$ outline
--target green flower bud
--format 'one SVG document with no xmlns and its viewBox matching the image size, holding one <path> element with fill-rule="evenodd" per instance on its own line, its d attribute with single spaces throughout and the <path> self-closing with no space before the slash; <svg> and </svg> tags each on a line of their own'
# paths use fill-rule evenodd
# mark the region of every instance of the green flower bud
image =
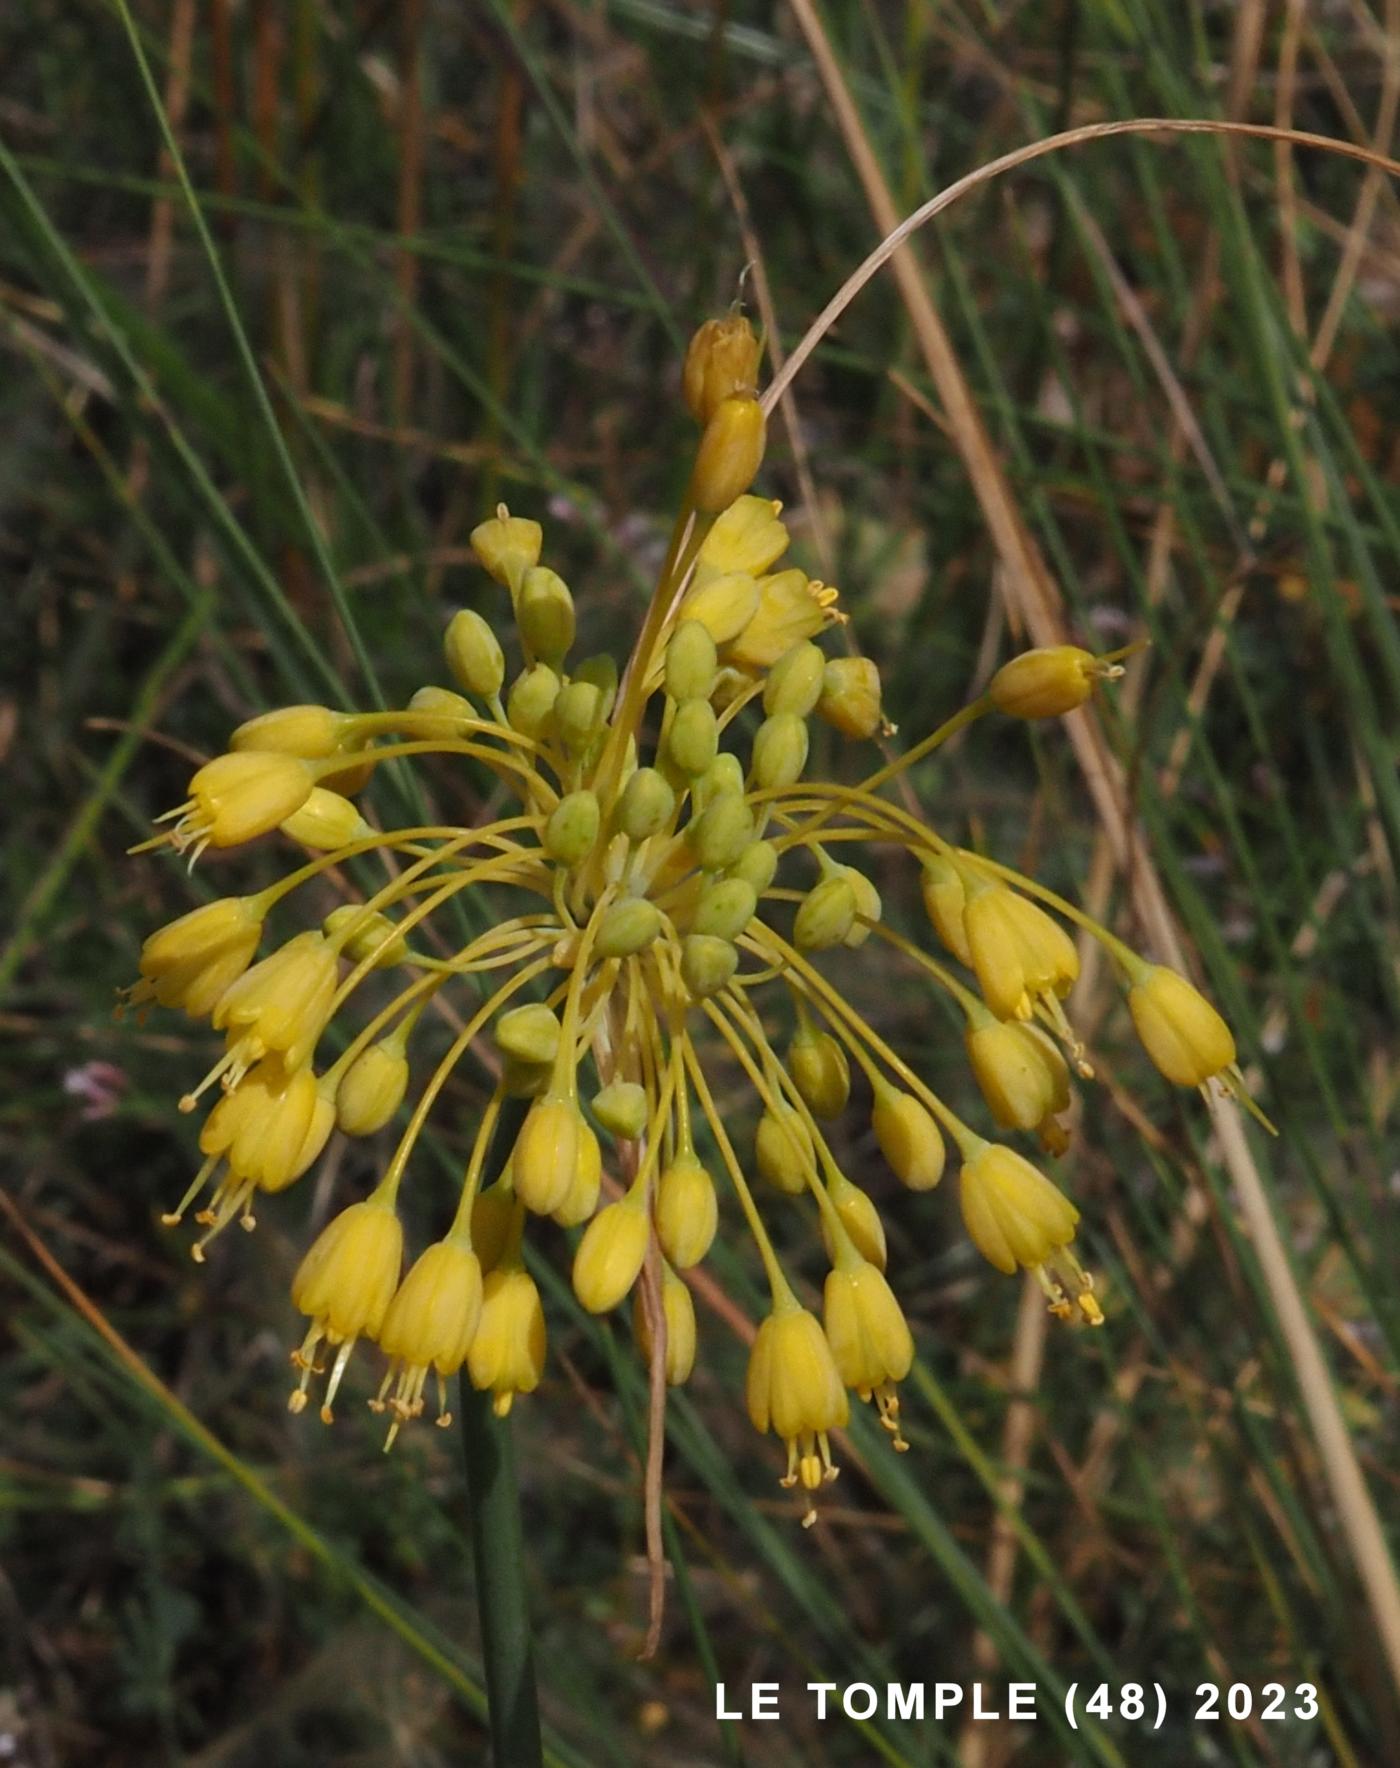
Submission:
<svg viewBox="0 0 1400 1768">
<path fill-rule="evenodd" d="M 738 756 L 729 751 L 718 754 L 702 776 L 692 786 L 691 797 L 696 813 L 703 811 L 716 797 L 726 793 L 736 794 L 742 797 L 745 789 L 744 772 Z"/>
<path fill-rule="evenodd" d="M 557 674 L 545 664 L 539 663 L 523 671 L 511 686 L 507 702 L 507 717 L 511 727 L 522 734 L 535 740 L 541 738 L 548 727 L 553 707 L 560 690 L 560 680 Z"/>
<path fill-rule="evenodd" d="M 759 1123 L 755 1139 L 756 1164 L 763 1177 L 777 1189 L 791 1196 L 801 1195 L 807 1188 L 807 1174 L 815 1169 L 815 1152 L 811 1136 L 800 1113 L 792 1106 L 780 1105 L 777 1112 L 765 1111 Z"/>
<path fill-rule="evenodd" d="M 601 691 L 591 683 L 574 681 L 560 689 L 552 707 L 552 721 L 555 732 L 571 755 L 579 755 L 585 750 L 602 724 L 603 708 Z"/>
<path fill-rule="evenodd" d="M 362 904 L 343 904 L 331 912 L 323 924 L 323 931 L 328 939 L 339 939 L 347 927 L 354 926 L 355 930 L 340 946 L 341 954 L 354 965 L 372 959 L 372 969 L 387 969 L 404 962 L 408 954 L 407 942 L 389 917 L 376 911 L 367 915 Z"/>
<path fill-rule="evenodd" d="M 671 723 L 667 737 L 667 753 L 682 775 L 694 779 L 704 775 L 716 758 L 718 747 L 718 728 L 716 715 L 707 698 L 693 697 L 680 702 Z"/>
<path fill-rule="evenodd" d="M 662 917 L 655 904 L 644 898 L 632 898 L 611 905 L 604 913 L 595 938 L 595 950 L 600 957 L 606 958 L 630 956 L 642 950 L 652 942 L 660 932 Z"/>
<path fill-rule="evenodd" d="M 728 983 L 737 968 L 739 954 L 731 943 L 716 936 L 692 933 L 683 940 L 681 964 L 682 977 L 692 997 L 702 999 L 714 994 Z"/>
<path fill-rule="evenodd" d="M 576 865 L 592 851 L 600 828 L 601 815 L 597 799 L 591 790 L 579 790 L 563 797 L 548 818 L 543 835 L 543 844 L 547 853 L 559 863 L 569 867 Z"/>
<path fill-rule="evenodd" d="M 777 850 L 770 841 L 759 840 L 751 843 L 729 869 L 729 876 L 743 879 L 751 885 L 757 895 L 762 895 L 772 882 L 777 870 L 778 858 Z"/>
<path fill-rule="evenodd" d="M 778 712 L 765 719 L 755 734 L 752 751 L 752 776 L 756 785 L 763 789 L 783 788 L 792 785 L 800 778 L 807 761 L 809 741 L 807 727 L 802 717 L 790 712 Z"/>
<path fill-rule="evenodd" d="M 695 698 L 708 699 L 713 687 L 717 666 L 716 643 L 706 625 L 699 620 L 687 618 L 678 625 L 667 644 L 665 659 L 665 689 L 677 702 Z"/>
<path fill-rule="evenodd" d="M 503 1055 L 531 1065 L 544 1065 L 552 1063 L 557 1053 L 562 1033 L 560 1021 L 554 1011 L 543 1003 L 529 1003 L 504 1012 L 496 1022 L 494 1033 L 496 1042 Z"/>
<path fill-rule="evenodd" d="M 844 1110 L 850 1096 L 850 1073 L 848 1059 L 840 1043 L 829 1033 L 803 1021 L 787 1051 L 786 1066 L 799 1094 L 814 1116 L 827 1120 L 836 1118 Z"/>
<path fill-rule="evenodd" d="M 743 879 L 730 877 L 706 885 L 696 907 L 691 929 L 697 935 L 710 935 L 732 942 L 748 925 L 757 909 L 757 896 L 752 886 Z"/>
<path fill-rule="evenodd" d="M 693 1153 L 682 1153 L 663 1172 L 657 1186 L 654 1213 L 658 1236 L 666 1256 L 677 1269 L 689 1269 L 704 1258 L 714 1239 L 718 1218 L 718 1203 L 713 1179 Z"/>
<path fill-rule="evenodd" d="M 879 922 L 882 916 L 882 902 L 876 886 L 862 873 L 849 865 L 837 868 L 838 874 L 848 880 L 854 893 L 856 913 L 872 922 Z M 856 920 L 841 942 L 849 948 L 858 949 L 870 936 L 871 928 Z"/>
<path fill-rule="evenodd" d="M 600 1124 L 613 1135 L 625 1140 L 634 1140 L 642 1135 L 648 1122 L 648 1104 L 645 1089 L 634 1081 L 615 1081 L 601 1089 L 592 1099 L 592 1109 Z"/>
<path fill-rule="evenodd" d="M 794 942 L 800 949 L 825 950 L 844 942 L 855 923 L 857 900 L 853 885 L 842 869 L 823 879 L 804 898 L 797 911 L 794 926 Z"/>
<path fill-rule="evenodd" d="M 444 641 L 446 660 L 453 676 L 464 691 L 483 700 L 490 700 L 500 692 L 505 677 L 505 661 L 501 646 L 487 621 L 474 610 L 464 609 L 454 615 L 448 625 Z"/>
<path fill-rule="evenodd" d="M 868 739 L 880 729 L 882 719 L 880 678 L 876 664 L 864 657 L 843 657 L 826 662 L 817 713 L 826 722 L 848 737 Z"/>
<path fill-rule="evenodd" d="M 546 567 L 534 566 L 525 572 L 516 603 L 516 615 L 523 642 L 534 656 L 557 665 L 573 645 L 575 633 L 575 613 L 572 595 L 561 577 Z"/>
<path fill-rule="evenodd" d="M 618 667 L 614 658 L 608 653 L 599 653 L 580 661 L 573 671 L 572 680 L 579 682 L 585 682 L 597 687 L 602 698 L 602 715 L 605 719 L 612 709 L 619 681 Z"/>
<path fill-rule="evenodd" d="M 703 868 L 708 871 L 721 871 L 735 862 L 754 838 L 754 819 L 748 804 L 737 793 L 724 793 L 713 800 L 698 818 L 692 821 L 686 831 L 688 841 Z"/>
<path fill-rule="evenodd" d="M 668 827 L 675 810 L 675 794 L 660 773 L 652 767 L 643 767 L 634 772 L 624 788 L 618 803 L 616 821 L 617 828 L 634 841 L 643 841 Z"/>
<path fill-rule="evenodd" d="M 770 716 L 780 713 L 791 713 L 800 718 L 806 718 L 817 704 L 822 691 L 826 660 L 819 646 L 808 639 L 796 644 L 775 663 L 764 684 L 763 709 Z"/>
</svg>

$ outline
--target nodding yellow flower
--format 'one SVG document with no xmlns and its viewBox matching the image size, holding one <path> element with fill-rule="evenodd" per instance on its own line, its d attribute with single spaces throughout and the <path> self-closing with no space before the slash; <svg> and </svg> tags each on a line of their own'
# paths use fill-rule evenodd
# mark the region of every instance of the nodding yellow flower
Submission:
<svg viewBox="0 0 1400 1768">
<path fill-rule="evenodd" d="M 222 1073 L 228 1086 L 237 1085 L 250 1065 L 271 1051 L 279 1054 L 286 1068 L 298 1068 L 308 1060 L 324 1028 L 333 1001 L 338 974 L 336 950 L 320 931 L 301 933 L 238 978 L 220 998 L 212 1013 L 213 1028 L 226 1031 L 228 1053 L 203 1084 Z"/>
<path fill-rule="evenodd" d="M 787 1470 L 780 1483 L 788 1488 L 800 1484 L 807 1495 L 836 1478 L 838 1471 L 831 1457 L 828 1433 L 847 1424 L 850 1404 L 831 1347 L 819 1321 L 789 1295 L 776 1303 L 759 1328 L 749 1355 L 746 1388 L 747 1409 L 754 1428 L 763 1434 L 772 1429 L 787 1446 Z M 815 1515 L 808 1496 L 804 1525 L 809 1526 Z"/>
<path fill-rule="evenodd" d="M 316 769 L 300 756 L 240 749 L 217 757 L 199 769 L 190 780 L 188 800 L 161 820 L 174 820 L 171 842 L 181 852 L 194 848 L 196 859 L 206 846 L 231 847 L 271 832 L 304 805 L 317 781 Z"/>
<path fill-rule="evenodd" d="M 337 1350 L 321 1411 L 322 1422 L 331 1423 L 334 1399 L 356 1341 L 362 1336 L 377 1338 L 399 1282 L 403 1253 L 403 1229 L 392 1202 L 377 1195 L 348 1207 L 330 1221 L 303 1258 L 292 1282 L 292 1302 L 312 1323 L 292 1361 L 302 1374 L 288 1401 L 293 1413 L 305 1409 L 311 1376 L 319 1371 L 314 1358 L 322 1341 Z"/>
<path fill-rule="evenodd" d="M 987 689 L 988 699 L 999 712 L 1029 720 L 1058 717 L 1085 703 L 1100 680 L 1118 678 L 1124 673 L 1122 666 L 1072 645 L 1057 645 L 1033 649 L 1012 659 L 995 673 Z"/>
<path fill-rule="evenodd" d="M 513 1264 L 490 1271 L 484 1280 L 481 1316 L 468 1352 L 467 1367 L 474 1387 L 494 1394 L 493 1409 L 501 1418 L 507 1415 L 517 1394 L 534 1392 L 542 1376 L 546 1354 L 546 1324 L 537 1286 L 521 1265 Z"/>
<path fill-rule="evenodd" d="M 1031 1018 L 1038 1005 L 1050 1008 L 1067 994 L 1080 973 L 1076 947 L 1062 928 L 1031 901 L 1005 885 L 973 875 L 966 883 L 967 897 L 963 918 L 971 962 L 988 1006 L 1000 1018 Z"/>
<path fill-rule="evenodd" d="M 384 1447 L 390 1448 L 401 1425 L 420 1416 L 424 1408 L 423 1389 L 430 1369 L 436 1373 L 439 1405 L 437 1423 L 444 1428 L 451 1423 L 444 1380 L 462 1368 L 479 1323 L 483 1306 L 483 1278 L 477 1256 L 465 1239 L 450 1236 L 425 1248 L 395 1292 L 377 1334 L 377 1342 L 391 1363 L 372 1407 L 381 1411 L 386 1403 L 394 1418 Z"/>
<path fill-rule="evenodd" d="M 666 1332 L 665 1359 L 665 1377 L 668 1386 L 681 1386 L 688 1380 L 693 1370 L 697 1346 L 697 1331 L 694 1305 L 689 1288 L 663 1260 L 662 1267 L 662 1299 Z M 652 1338 L 643 1286 L 638 1286 L 634 1294 L 633 1325 L 641 1356 L 649 1363 L 652 1353 Z"/>
<path fill-rule="evenodd" d="M 892 1434 L 894 1448 L 902 1451 L 908 1448 L 900 1430 L 898 1397 L 894 1385 L 907 1376 L 914 1358 L 914 1342 L 902 1310 L 881 1270 L 867 1260 L 848 1256 L 839 1260 L 827 1277 L 824 1289 L 824 1325 L 841 1381 L 867 1402 L 874 1396 L 882 1425 Z"/>
<path fill-rule="evenodd" d="M 171 1222 L 197 1207 L 197 1259 L 216 1234 L 313 1166 L 336 1126 L 360 1138 L 407 1119 L 375 1194 L 331 1219 L 298 1268 L 292 1298 L 309 1318 L 292 1410 L 304 1408 L 321 1346 L 334 1350 L 326 1417 L 356 1339 L 375 1338 L 390 1364 L 376 1403 L 398 1426 L 421 1412 L 426 1381 L 462 1368 L 502 1414 L 543 1379 L 546 1321 L 522 1248 L 538 1217 L 581 1229 L 572 1278 L 584 1307 L 602 1312 L 632 1290 L 642 1348 L 659 1321 L 647 1260 L 655 1228 L 668 1383 L 684 1381 L 695 1360 L 695 1307 L 677 1273 L 707 1256 L 721 1223 L 713 1172 L 727 1180 L 774 1298 L 750 1356 L 746 1395 L 753 1423 L 787 1442 L 787 1482 L 810 1492 L 834 1474 L 827 1434 L 847 1421 L 846 1383 L 874 1400 L 900 1448 L 895 1387 L 913 1358 L 909 1330 L 885 1277 L 885 1229 L 871 1196 L 842 1172 L 827 1134 L 859 1086 L 871 1087 L 873 1139 L 905 1188 L 939 1184 L 949 1136 L 962 1152 L 961 1208 L 972 1240 L 999 1270 L 1034 1269 L 1058 1315 L 1097 1322 L 1102 1316 L 1072 1249 L 1078 1211 L 1021 1155 L 983 1143 L 886 1040 L 868 1004 L 885 980 L 849 991 L 843 950 L 878 951 L 953 998 L 966 1013 L 968 1062 L 995 1120 L 1061 1150 L 1069 1084 L 1063 1046 L 1084 1079 L 1093 1079 L 1064 1004 L 1079 967 L 1074 943 L 1037 897 L 1107 950 L 1126 978 L 1132 1017 L 1152 1059 L 1173 1081 L 1243 1088 L 1228 1027 L 1186 981 L 1139 958 L 1089 916 L 1005 867 L 967 851 L 887 789 L 903 770 L 992 710 L 1044 718 L 1082 701 L 1115 660 L 1060 646 L 1013 659 L 982 695 L 858 783 L 823 775 L 813 718 L 856 740 L 889 734 L 873 662 L 824 654 L 838 594 L 788 563 L 781 505 L 748 491 L 766 443 L 757 338 L 734 313 L 696 333 L 682 379 L 701 432 L 654 590 L 628 652 L 575 656 L 590 609 L 545 559 L 542 527 L 502 505 L 470 537 L 478 560 L 508 594 L 454 614 L 442 635 L 444 677 L 377 711 L 293 705 L 243 723 L 147 846 L 199 850 L 270 835 L 284 873 L 257 894 L 209 903 L 150 935 L 125 1004 L 177 1007 L 224 1035 L 224 1052 L 180 1106 L 222 1083 L 199 1135 L 202 1162 Z M 456 1221 L 403 1278 L 397 1197 L 433 1112 L 467 1114 L 456 1067 L 472 1052 L 495 1078 L 466 1154 Z M 478 822 L 386 824 L 384 808 L 350 802 L 379 773 L 435 757 L 492 776 L 491 813 Z M 797 1303 L 779 1253 L 739 1155 L 753 1131 L 756 1173 L 795 1199 L 783 1232 L 817 1223 L 827 1254 L 826 1329 Z M 975 975 L 985 1001 L 924 945 L 886 923 L 866 855 L 912 863 L 937 940 Z M 636 1160 L 631 1190 L 598 1214 L 604 1154 L 579 1105 Z M 258 959 L 262 921 L 272 911 L 304 929 Z M 495 1153 L 505 1101 L 529 1102 L 503 1163 Z M 407 1113 L 410 1046 L 423 1081 Z M 339 1054 L 315 1073 L 323 1032 Z"/>
<path fill-rule="evenodd" d="M 1184 977 L 1164 966 L 1142 964 L 1133 977 L 1127 1000 L 1136 1031 L 1153 1063 L 1165 1077 L 1180 1086 L 1202 1086 L 1212 1079 L 1230 1075 L 1236 1064 L 1236 1044 L 1228 1026 L 1214 1007 Z"/>
<path fill-rule="evenodd" d="M 140 1007 L 152 999 L 167 1008 L 182 1008 L 192 1019 L 207 1017 L 227 988 L 245 972 L 258 946 L 263 922 L 263 908 L 256 897 L 231 897 L 204 904 L 150 935 L 143 944 L 139 962 L 140 980 L 123 992 L 122 1005 Z"/>
<path fill-rule="evenodd" d="M 1048 1178 L 1015 1151 L 997 1144 L 983 1143 L 961 1168 L 960 1193 L 963 1218 L 971 1241 L 996 1269 L 1011 1275 L 1019 1266 L 1034 1272 L 1048 1296 L 1052 1312 L 1067 1320 L 1078 1316 L 1093 1325 L 1102 1324 L 1102 1313 L 1092 1292 L 1092 1279 L 1079 1265 L 1070 1248 L 1080 1212 Z"/>
</svg>

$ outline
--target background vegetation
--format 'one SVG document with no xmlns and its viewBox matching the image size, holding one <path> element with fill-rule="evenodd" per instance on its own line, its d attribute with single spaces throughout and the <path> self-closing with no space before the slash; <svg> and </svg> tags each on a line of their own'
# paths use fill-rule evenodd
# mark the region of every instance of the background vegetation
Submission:
<svg viewBox="0 0 1400 1768">
<path fill-rule="evenodd" d="M 676 365 L 690 327 L 729 302 L 748 259 L 785 347 L 879 235 L 800 14 L 784 4 L 489 0 L 482 5 L 17 0 L 0 15 L 0 557 L 3 561 L 4 947 L 4 1436 L 0 1459 L 0 1726 L 11 1759 L 31 1764 L 434 1762 L 480 1758 L 478 1644 L 455 1442 L 420 1429 L 388 1457 L 358 1404 L 329 1433 L 285 1413 L 289 1273 L 331 1196 L 309 1180 L 197 1269 L 156 1223 L 192 1170 L 194 1130 L 173 1108 L 209 1041 L 172 1016 L 114 1025 L 109 1008 L 148 929 L 269 862 L 209 855 L 197 872 L 123 852 L 239 718 L 289 698 L 398 702 L 441 672 L 437 639 L 450 609 L 495 603 L 464 542 L 499 496 L 542 520 L 598 648 L 634 621 L 692 445 Z M 1199 1103 L 1160 1085 L 1128 1035 L 1111 978 L 1089 966 L 1080 1005 L 1101 1070 L 1065 1169 L 1110 1306 L 1105 1331 L 1046 1334 L 1040 1304 L 978 1263 L 947 1195 L 896 1196 L 855 1113 L 842 1155 L 877 1192 L 922 1355 L 905 1406 L 913 1453 L 896 1461 L 863 1419 L 820 1529 L 804 1535 L 743 1415 L 735 1318 L 759 1299 L 737 1232 L 712 1267 L 731 1310 L 702 1308 L 701 1367 L 671 1413 L 667 1475 L 675 1565 L 661 1653 L 642 1664 L 641 1385 L 624 1326 L 584 1321 L 552 1278 L 550 1378 L 515 1414 L 550 1747 L 562 1763 L 1377 1762 L 1400 1760 L 1400 1715 L 1272 1304 Z M 1172 900 L 1281 1138 L 1250 1137 L 1381 1512 L 1395 1518 L 1400 1307 L 1393 1215 L 1397 1173 L 1397 456 L 1393 433 L 1400 188 L 1350 162 L 1253 143 L 1123 138 L 1074 150 L 982 189 L 923 236 L 927 281 L 1071 631 L 1092 643 L 1154 642 L 1102 717 Z M 1400 67 L 1394 4 L 827 2 L 830 48 L 901 213 L 962 173 L 1055 127 L 1142 114 L 1277 120 L 1389 149 Z M 806 561 L 837 584 L 909 739 L 961 703 L 1016 641 L 1017 589 L 889 275 L 870 286 L 799 381 L 762 483 L 785 500 Z M 1145 938 L 1066 734 L 984 725 L 915 781 L 938 826 L 1039 873 Z M 783 1724 L 719 1731 L 712 1683 L 973 1679 L 1039 1681 L 1045 1715 L 1036 1730 L 813 1720 L 790 1699 Z M 933 1083 L 968 1101 L 957 1029 L 916 977 L 865 956 L 842 983 Z M 1054 1711 L 1072 1681 L 1162 1681 L 1174 1711 L 1155 1737 L 1113 1722 L 1072 1739 Z M 1313 1722 L 1190 1724 L 1198 1682 L 1317 1682 Z M 427 788 L 446 816 L 471 819 L 483 782 L 440 769 Z M 919 924 L 914 877 L 880 875 L 891 919 Z M 467 1130 L 482 1095 L 464 1072 L 444 1121 Z M 341 1159 L 337 1196 L 363 1183 L 358 1154 Z"/>
</svg>

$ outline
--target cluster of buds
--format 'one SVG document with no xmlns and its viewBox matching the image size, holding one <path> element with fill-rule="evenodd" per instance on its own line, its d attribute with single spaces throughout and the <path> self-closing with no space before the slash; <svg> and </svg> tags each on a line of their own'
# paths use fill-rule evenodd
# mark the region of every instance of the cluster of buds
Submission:
<svg viewBox="0 0 1400 1768">
<path fill-rule="evenodd" d="M 469 608 L 451 618 L 443 647 L 452 685 L 420 688 L 403 709 L 365 714 L 295 706 L 244 723 L 151 842 L 193 854 L 278 835 L 312 852 L 271 887 L 200 907 L 147 939 L 129 1004 L 179 1008 L 224 1034 L 224 1051 L 181 1108 L 214 1094 L 198 1140 L 205 1159 L 171 1223 L 199 1204 L 195 1250 L 311 1169 L 334 1133 L 364 1139 L 399 1126 L 370 1193 L 332 1218 L 299 1265 L 291 1296 L 307 1320 L 290 1405 L 299 1412 L 326 1360 L 325 1419 L 357 1342 L 375 1342 L 388 1363 L 374 1406 L 391 1414 L 389 1438 L 424 1409 L 424 1387 L 460 1372 L 504 1411 L 542 1380 L 546 1321 L 524 1254 L 525 1227 L 545 1216 L 574 1235 L 572 1282 L 581 1305 L 599 1314 L 631 1298 L 638 1341 L 678 1385 L 696 1360 L 696 1319 L 686 1275 L 706 1257 L 721 1222 L 716 1173 L 725 1179 L 762 1262 L 772 1301 L 752 1348 L 746 1395 L 752 1423 L 786 1444 L 785 1482 L 809 1494 L 836 1475 L 830 1436 L 847 1422 L 850 1391 L 871 1403 L 901 1449 L 899 1393 L 915 1344 L 886 1275 L 886 1235 L 868 1188 L 837 1163 L 829 1125 L 863 1112 L 884 1162 L 909 1190 L 938 1186 L 952 1144 L 967 1235 L 996 1270 L 1034 1272 L 1057 1316 L 1098 1325 L 1102 1310 L 1073 1246 L 1080 1212 L 1049 1177 L 1014 1147 L 984 1139 L 896 1052 L 825 973 L 823 956 L 877 941 L 947 992 L 965 1017 L 967 1058 L 993 1125 L 1063 1153 L 1072 1080 L 1093 1071 L 1064 1006 L 1080 965 L 1066 922 L 1110 949 L 1146 1052 L 1173 1083 L 1239 1087 L 1234 1044 L 1221 1017 L 1183 977 L 1143 960 L 1080 911 L 984 855 L 960 848 L 881 791 L 900 770 L 985 713 L 1043 719 L 1074 710 L 1118 664 L 1066 645 L 1012 659 L 979 700 L 854 786 L 808 775 L 813 719 L 860 743 L 887 732 L 875 665 L 821 647 L 839 616 L 836 593 L 789 565 L 780 505 L 749 493 L 764 451 L 757 341 L 741 316 L 703 326 L 685 362 L 685 398 L 702 429 L 694 469 L 656 590 L 628 659 L 577 655 L 574 596 L 543 557 L 541 526 L 501 508 L 471 536 L 476 555 L 510 607 L 512 666 L 494 621 Z M 474 1049 L 493 1076 L 449 1226 L 405 1271 L 399 1193 L 424 1125 L 455 1066 Z M 494 777 L 512 812 L 476 826 L 374 827 L 355 802 L 387 760 L 461 757 Z M 855 857 L 863 846 L 902 850 L 915 863 L 939 957 L 885 925 L 879 892 Z M 769 1234 L 772 1211 L 812 1205 L 828 1269 L 819 1314 L 802 1302 Z M 257 956 L 269 920 L 322 884 L 380 864 L 384 880 Z M 751 1150 L 715 1104 L 715 1064 L 744 1076 L 756 1101 Z M 458 944 L 442 911 L 465 893 L 492 905 L 486 931 Z M 439 1016 L 454 1029 L 446 1051 L 413 1066 Z M 509 1101 L 519 1128 L 494 1148 Z"/>
</svg>

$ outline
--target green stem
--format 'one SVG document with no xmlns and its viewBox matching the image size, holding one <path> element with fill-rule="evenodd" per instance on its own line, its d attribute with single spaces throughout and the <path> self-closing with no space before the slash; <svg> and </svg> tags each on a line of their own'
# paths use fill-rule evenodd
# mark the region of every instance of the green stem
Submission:
<svg viewBox="0 0 1400 1768">
<path fill-rule="evenodd" d="M 541 1768 L 543 1758 L 531 1632 L 525 1584 L 525 1557 L 509 1418 L 496 1417 L 490 1393 L 477 1392 L 463 1375 L 459 1394 L 462 1435 L 493 1758 L 497 1768 Z"/>
</svg>

